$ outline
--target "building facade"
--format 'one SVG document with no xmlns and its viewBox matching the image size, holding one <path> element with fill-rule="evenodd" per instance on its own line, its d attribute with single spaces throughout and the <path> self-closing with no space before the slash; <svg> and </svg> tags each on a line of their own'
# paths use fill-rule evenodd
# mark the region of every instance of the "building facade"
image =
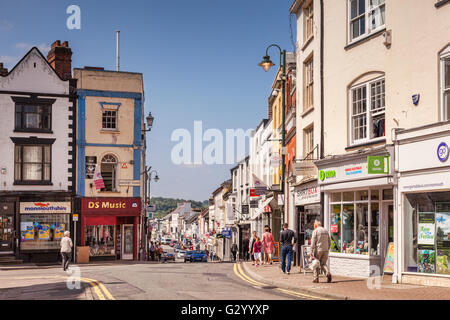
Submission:
<svg viewBox="0 0 450 320">
<path fill-rule="evenodd" d="M 2 113 L 0 120 L 0 151 L 2 155 L 0 162 L 0 258 L 18 259 L 25 261 L 55 261 L 59 260 L 60 242 L 65 231 L 72 231 L 73 227 L 72 215 L 74 179 L 74 117 L 76 105 L 75 82 L 71 78 L 71 58 L 72 52 L 67 42 L 56 41 L 52 44 L 47 60 L 36 47 L 32 48 L 17 64 L 10 72 L 1 66 L 0 79 L 0 106 Z"/>
<path fill-rule="evenodd" d="M 78 80 L 77 145 L 77 185 L 78 209 L 81 216 L 81 245 L 90 247 L 91 258 L 131 259 L 136 261 L 144 249 L 141 242 L 141 228 L 144 216 L 142 201 L 144 194 L 144 158 L 145 144 L 143 114 L 144 95 L 142 74 L 138 73 L 107 71 L 102 68 L 92 68 L 86 67 L 82 69 L 74 69 L 74 78 Z M 101 174 L 105 186 L 97 187 L 94 178 L 97 169 Z"/>
</svg>

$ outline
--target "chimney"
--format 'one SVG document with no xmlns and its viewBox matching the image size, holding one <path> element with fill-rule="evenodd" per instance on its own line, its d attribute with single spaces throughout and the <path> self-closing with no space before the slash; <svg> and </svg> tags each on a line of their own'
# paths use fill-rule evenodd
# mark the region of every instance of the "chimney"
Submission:
<svg viewBox="0 0 450 320">
<path fill-rule="evenodd" d="M 8 69 L 3 67 L 3 63 L 0 63 L 0 76 L 6 76 L 8 73 Z"/>
<path fill-rule="evenodd" d="M 52 44 L 51 49 L 48 53 L 47 58 L 49 63 L 60 77 L 64 80 L 72 79 L 71 60 L 72 52 L 69 46 L 68 41 L 65 41 L 61 46 L 61 41 L 57 40 Z"/>
</svg>

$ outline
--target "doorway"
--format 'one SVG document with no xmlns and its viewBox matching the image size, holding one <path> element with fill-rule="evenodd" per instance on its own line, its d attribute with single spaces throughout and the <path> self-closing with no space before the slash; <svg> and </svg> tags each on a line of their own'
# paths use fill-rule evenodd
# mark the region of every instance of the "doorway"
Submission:
<svg viewBox="0 0 450 320">
<path fill-rule="evenodd" d="M 392 202 L 383 203 L 382 226 L 381 230 L 382 250 L 382 262 L 384 266 L 384 263 L 389 244 L 394 242 L 394 207 Z"/>
<path fill-rule="evenodd" d="M 134 244 L 133 246 L 134 234 L 134 225 L 130 224 L 124 224 L 123 226 L 122 224 L 121 237 L 122 241 L 121 246 L 122 250 L 121 251 L 121 259 L 124 260 L 133 260 Z"/>
<path fill-rule="evenodd" d="M 1 214 L 0 217 L 0 255 L 14 255 L 14 215 Z"/>
</svg>

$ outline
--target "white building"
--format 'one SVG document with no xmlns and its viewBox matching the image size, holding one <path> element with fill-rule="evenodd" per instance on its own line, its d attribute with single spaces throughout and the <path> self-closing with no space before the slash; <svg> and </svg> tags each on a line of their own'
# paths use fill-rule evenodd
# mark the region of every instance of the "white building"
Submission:
<svg viewBox="0 0 450 320">
<path fill-rule="evenodd" d="M 0 210 L 0 219 L 8 221 L 9 227 L 4 228 L 0 249 L 0 254 L 14 256 L 27 260 L 57 260 L 60 240 L 65 230 L 70 230 L 73 225 L 71 218 L 73 181 L 72 176 L 74 170 L 73 151 L 74 140 L 73 121 L 75 106 L 74 82 L 71 78 L 70 58 L 72 53 L 66 41 L 61 47 L 60 42 L 55 42 L 49 53 L 50 64 L 36 47 L 32 48 L 9 73 L 0 66 L 0 107 L 2 114 L 0 118 Z"/>
</svg>

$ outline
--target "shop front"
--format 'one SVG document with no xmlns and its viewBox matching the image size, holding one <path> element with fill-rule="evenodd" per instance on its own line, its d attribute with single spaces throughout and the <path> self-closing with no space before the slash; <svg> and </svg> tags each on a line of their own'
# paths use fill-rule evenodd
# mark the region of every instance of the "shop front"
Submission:
<svg viewBox="0 0 450 320">
<path fill-rule="evenodd" d="M 450 135 L 450 124 L 447 122 L 414 129 L 397 131 L 394 139 L 397 157 L 398 185 L 398 216 L 400 228 L 398 230 L 398 239 L 394 264 L 399 282 L 406 283 L 450 287 L 450 162 L 449 157 Z"/>
<path fill-rule="evenodd" d="M 383 267 L 389 243 L 394 241 L 393 237 L 394 223 L 394 179 L 392 174 L 393 154 L 393 147 L 384 147 L 369 151 L 335 157 L 316 161 L 319 172 L 318 183 L 323 193 L 324 226 L 330 232 L 331 240 L 330 258 L 329 260 L 331 272 L 340 275 L 359 277 L 365 277 L 382 274 Z"/>
<path fill-rule="evenodd" d="M 300 253 L 302 245 L 311 245 L 312 232 L 314 231 L 314 224 L 315 220 L 323 221 L 323 216 L 321 213 L 321 197 L 320 188 L 317 184 L 317 181 L 313 181 L 308 183 L 299 185 L 294 188 L 294 204 L 296 209 L 295 224 L 295 230 L 298 236 L 298 243 L 296 253 L 296 262 L 299 266 L 301 255 Z"/>
<path fill-rule="evenodd" d="M 5 202 L 0 202 L 0 257 L 5 256 L 14 256 L 16 247 L 14 239 L 15 237 L 15 202 Z"/>
<path fill-rule="evenodd" d="M 20 257 L 26 261 L 59 261 L 60 241 L 64 236 L 64 232 L 71 230 L 71 201 L 60 201 L 62 202 L 39 200 L 41 201 L 24 201 L 19 202 L 19 232 L 17 240 L 19 244 Z"/>
<path fill-rule="evenodd" d="M 98 260 L 102 259 L 133 260 L 137 260 L 138 256 L 138 230 L 141 211 L 141 198 L 81 198 L 81 242 L 82 246 L 88 246 L 90 253 L 90 259 Z"/>
</svg>

